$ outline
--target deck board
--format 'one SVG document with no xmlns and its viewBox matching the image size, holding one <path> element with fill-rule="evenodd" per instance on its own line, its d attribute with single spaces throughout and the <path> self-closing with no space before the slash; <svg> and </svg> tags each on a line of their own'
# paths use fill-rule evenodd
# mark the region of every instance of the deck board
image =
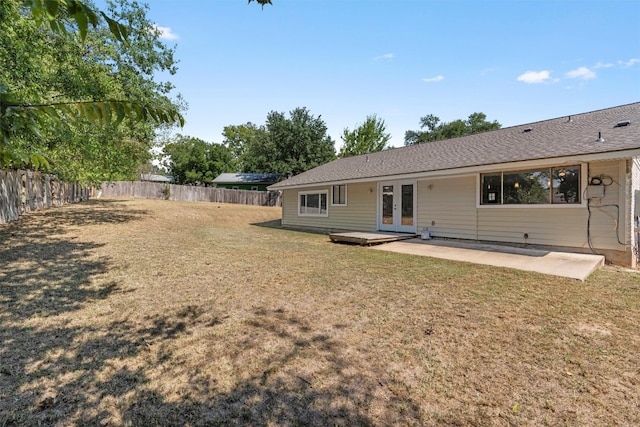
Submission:
<svg viewBox="0 0 640 427">
<path fill-rule="evenodd" d="M 339 243 L 349 243 L 358 244 L 364 246 L 379 244 L 414 238 L 418 236 L 417 234 L 409 233 L 398 233 L 376 232 L 344 232 L 342 233 L 331 233 L 329 236 L 331 241 Z"/>
</svg>

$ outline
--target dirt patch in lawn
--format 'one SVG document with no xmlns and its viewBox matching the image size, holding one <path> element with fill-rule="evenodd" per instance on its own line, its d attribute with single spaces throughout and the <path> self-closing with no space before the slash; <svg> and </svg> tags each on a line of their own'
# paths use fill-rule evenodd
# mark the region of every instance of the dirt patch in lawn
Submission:
<svg viewBox="0 0 640 427">
<path fill-rule="evenodd" d="M 631 271 L 599 270 L 586 283 L 525 272 L 390 253 L 330 243 L 327 236 L 279 229 L 280 209 L 203 203 L 133 200 L 99 200 L 30 214 L 0 228 L 0 425 L 514 425 L 640 425 L 640 328 L 640 277 Z"/>
</svg>

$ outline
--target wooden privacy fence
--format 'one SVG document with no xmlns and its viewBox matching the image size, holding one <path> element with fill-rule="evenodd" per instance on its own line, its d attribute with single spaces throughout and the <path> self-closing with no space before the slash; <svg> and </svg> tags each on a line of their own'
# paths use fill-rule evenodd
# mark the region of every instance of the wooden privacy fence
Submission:
<svg viewBox="0 0 640 427">
<path fill-rule="evenodd" d="M 0 224 L 17 220 L 19 216 L 27 212 L 49 207 L 86 200 L 90 197 L 90 189 L 77 184 L 71 184 L 61 181 L 55 176 L 38 172 L 21 170 L 0 170 Z"/>
<path fill-rule="evenodd" d="M 209 187 L 176 185 L 172 184 L 140 181 L 128 182 L 119 181 L 110 183 L 103 183 L 101 189 L 101 197 L 133 197 L 151 199 L 162 199 L 176 201 L 205 202 L 210 202 L 266 206 L 282 206 L 281 192 L 250 191 L 246 190 L 237 190 Z"/>
</svg>

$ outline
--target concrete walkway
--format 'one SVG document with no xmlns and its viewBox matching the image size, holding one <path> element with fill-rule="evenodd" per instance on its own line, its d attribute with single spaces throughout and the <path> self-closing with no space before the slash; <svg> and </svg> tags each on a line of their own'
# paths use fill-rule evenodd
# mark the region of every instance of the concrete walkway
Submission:
<svg viewBox="0 0 640 427">
<path fill-rule="evenodd" d="M 410 239 L 412 240 L 398 241 L 371 247 L 371 249 L 409 254 L 509 268 L 577 279 L 584 281 L 591 273 L 604 265 L 604 256 L 598 255 L 551 251 L 477 242 L 432 239 L 430 240 Z"/>
</svg>

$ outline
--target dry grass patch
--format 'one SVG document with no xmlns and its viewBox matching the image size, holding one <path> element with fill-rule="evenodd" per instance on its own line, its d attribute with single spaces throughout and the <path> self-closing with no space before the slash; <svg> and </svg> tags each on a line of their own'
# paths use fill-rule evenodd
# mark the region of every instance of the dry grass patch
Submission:
<svg viewBox="0 0 640 427">
<path fill-rule="evenodd" d="M 30 214 L 14 224 L 0 226 L 0 426 L 11 425 L 530 425 L 640 425 L 640 331 L 640 279 L 636 273 L 611 270 L 597 272 L 585 282 L 483 266 L 417 257 L 330 243 L 326 236 L 279 229 L 280 209 L 213 204 L 134 200 L 101 200 Z"/>
</svg>

